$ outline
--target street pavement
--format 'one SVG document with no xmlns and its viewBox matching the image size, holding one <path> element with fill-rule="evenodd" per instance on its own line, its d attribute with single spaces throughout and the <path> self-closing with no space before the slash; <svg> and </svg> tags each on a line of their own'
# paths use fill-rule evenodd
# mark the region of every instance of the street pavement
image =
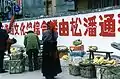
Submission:
<svg viewBox="0 0 120 79">
<path fill-rule="evenodd" d="M 30 72 L 27 71 L 23 73 L 19 74 L 14 74 L 4 73 L 0 74 L 0 79 L 45 79 L 42 75 L 41 70 L 36 71 Z M 58 74 L 58 76 L 56 76 L 56 79 L 91 79 L 89 78 L 83 78 L 79 76 L 73 76 L 69 74 L 68 67 L 62 67 L 62 73 Z"/>
</svg>

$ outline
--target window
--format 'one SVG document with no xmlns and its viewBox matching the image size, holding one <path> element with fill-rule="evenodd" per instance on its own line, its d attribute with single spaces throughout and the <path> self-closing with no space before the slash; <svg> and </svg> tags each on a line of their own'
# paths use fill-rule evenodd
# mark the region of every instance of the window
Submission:
<svg viewBox="0 0 120 79">
<path fill-rule="evenodd" d="M 44 4 L 44 0 L 23 0 L 23 10 L 24 16 L 37 17 L 41 15 L 44 15 L 45 13 L 45 9 L 44 11 L 45 7 Z"/>
<path fill-rule="evenodd" d="M 101 8 L 113 6 L 120 5 L 120 0 L 88 0 L 88 9 L 92 9 Z"/>
<path fill-rule="evenodd" d="M 56 10 L 57 13 L 67 12 L 69 10 L 74 10 L 75 8 L 74 0 L 56 0 L 56 8 L 57 12 Z"/>
</svg>

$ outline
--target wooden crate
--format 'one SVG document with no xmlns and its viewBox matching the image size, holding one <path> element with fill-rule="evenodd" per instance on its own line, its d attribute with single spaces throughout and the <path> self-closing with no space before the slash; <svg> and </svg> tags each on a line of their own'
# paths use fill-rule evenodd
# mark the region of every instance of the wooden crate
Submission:
<svg viewBox="0 0 120 79">
<path fill-rule="evenodd" d="M 9 72 L 10 74 L 14 74 L 21 73 L 25 71 L 25 59 L 21 59 L 23 60 L 10 60 L 9 63 Z"/>
</svg>

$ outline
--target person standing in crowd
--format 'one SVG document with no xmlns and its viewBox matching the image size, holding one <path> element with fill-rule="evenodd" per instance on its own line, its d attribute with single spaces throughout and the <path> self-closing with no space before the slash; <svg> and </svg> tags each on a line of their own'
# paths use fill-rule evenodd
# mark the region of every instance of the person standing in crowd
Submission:
<svg viewBox="0 0 120 79">
<path fill-rule="evenodd" d="M 9 36 L 6 30 L 2 29 L 2 23 L 0 21 L 0 73 L 2 73 L 6 72 L 3 68 L 3 63 L 5 52 L 7 48 L 7 41 L 9 37 Z"/>
<path fill-rule="evenodd" d="M 39 47 L 40 45 L 39 45 L 39 39 L 38 36 L 33 31 L 30 30 L 30 31 L 27 32 L 27 35 L 25 35 L 25 37 L 24 37 L 24 44 L 26 49 L 26 52 L 28 56 L 28 60 L 29 60 L 29 71 L 38 70 L 38 62 L 37 59 L 38 59 Z M 32 61 L 32 58 L 33 58 L 33 61 Z M 33 63 L 35 64 L 33 65 Z M 34 67 L 33 67 L 34 66 Z"/>
<path fill-rule="evenodd" d="M 47 23 L 47 30 L 43 32 L 42 39 L 43 43 L 43 47 L 42 58 L 43 58 L 42 65 L 42 69 L 43 77 L 44 75 L 46 79 L 54 79 L 55 76 L 58 76 L 56 75 L 62 72 L 60 64 L 59 56 L 57 52 L 57 41 L 58 35 L 56 31 L 54 31 L 54 28 L 51 23 L 53 23 L 51 21 Z"/>
</svg>

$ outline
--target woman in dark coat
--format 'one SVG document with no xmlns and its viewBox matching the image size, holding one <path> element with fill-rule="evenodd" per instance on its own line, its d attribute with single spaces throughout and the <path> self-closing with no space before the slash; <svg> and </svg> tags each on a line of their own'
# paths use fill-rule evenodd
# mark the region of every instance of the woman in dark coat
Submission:
<svg viewBox="0 0 120 79">
<path fill-rule="evenodd" d="M 43 56 L 42 67 L 42 72 L 44 77 L 45 75 L 46 79 L 54 79 L 55 76 L 57 76 L 57 74 L 62 72 L 60 64 L 59 56 L 57 52 L 57 39 L 58 35 L 56 31 L 54 31 L 54 27 L 51 26 L 51 22 L 48 22 L 47 25 L 47 30 L 43 32 L 42 41 L 43 39 L 43 51 L 42 58 Z"/>
</svg>

